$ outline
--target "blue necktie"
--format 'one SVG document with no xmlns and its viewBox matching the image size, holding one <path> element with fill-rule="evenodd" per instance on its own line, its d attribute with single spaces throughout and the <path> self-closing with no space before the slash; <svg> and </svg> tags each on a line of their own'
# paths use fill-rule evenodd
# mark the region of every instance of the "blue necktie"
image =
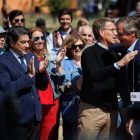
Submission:
<svg viewBox="0 0 140 140">
<path fill-rule="evenodd" d="M 19 58 L 21 62 L 22 67 L 24 68 L 25 72 L 27 72 L 27 67 L 25 63 L 24 62 L 24 58 L 25 57 L 21 56 Z"/>
</svg>

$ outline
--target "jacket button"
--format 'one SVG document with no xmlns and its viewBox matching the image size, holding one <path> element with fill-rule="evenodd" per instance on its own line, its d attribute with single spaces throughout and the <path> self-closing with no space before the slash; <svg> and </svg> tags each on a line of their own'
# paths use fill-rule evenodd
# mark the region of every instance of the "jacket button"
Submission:
<svg viewBox="0 0 140 140">
<path fill-rule="evenodd" d="M 34 99 L 34 96 L 31 96 L 31 99 Z"/>
</svg>

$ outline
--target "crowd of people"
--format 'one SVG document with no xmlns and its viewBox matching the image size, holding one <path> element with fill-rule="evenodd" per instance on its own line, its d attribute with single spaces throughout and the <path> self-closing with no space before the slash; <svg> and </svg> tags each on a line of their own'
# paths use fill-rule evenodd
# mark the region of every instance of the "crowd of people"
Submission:
<svg viewBox="0 0 140 140">
<path fill-rule="evenodd" d="M 139 84 L 140 82 L 140 38 L 140 26 L 139 13 L 129 16 L 120 18 L 116 23 L 112 18 L 112 11 L 109 9 L 106 10 L 106 17 L 98 18 L 93 22 L 93 26 L 90 27 L 87 19 L 81 18 L 77 25 L 77 30 L 74 30 L 71 25 L 73 18 L 71 10 L 67 8 L 61 9 L 58 15 L 60 25 L 59 29 L 51 33 L 46 31 L 46 21 L 42 18 L 37 19 L 36 26 L 29 29 L 25 28 L 25 23 L 24 14 L 19 10 L 11 10 L 6 4 L 2 9 L 6 16 L 4 22 L 4 27 L 0 27 L 0 115 L 0 140 L 58 140 L 58 136 L 60 113 L 62 113 L 63 127 L 63 140 L 125 140 L 140 140 L 140 116 L 138 113 L 140 110 L 139 94 L 140 88 Z"/>
</svg>

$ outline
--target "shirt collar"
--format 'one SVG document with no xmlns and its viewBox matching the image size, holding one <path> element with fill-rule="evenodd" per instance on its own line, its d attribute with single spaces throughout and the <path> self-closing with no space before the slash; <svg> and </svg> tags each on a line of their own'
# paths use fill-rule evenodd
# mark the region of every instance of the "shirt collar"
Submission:
<svg viewBox="0 0 140 140">
<path fill-rule="evenodd" d="M 127 49 L 131 52 L 135 49 L 134 48 L 136 43 L 138 39 Z"/>
<path fill-rule="evenodd" d="M 109 50 L 109 48 L 108 48 L 97 41 L 96 42 L 97 44 L 103 48 L 107 50 Z"/>
<path fill-rule="evenodd" d="M 60 33 L 61 31 L 62 36 L 67 34 L 71 32 L 71 26 L 68 32 L 66 32 L 62 31 L 60 27 Z"/>
<path fill-rule="evenodd" d="M 9 50 L 10 50 L 13 55 L 17 58 L 19 58 L 21 56 L 16 53 L 10 48 Z"/>
</svg>

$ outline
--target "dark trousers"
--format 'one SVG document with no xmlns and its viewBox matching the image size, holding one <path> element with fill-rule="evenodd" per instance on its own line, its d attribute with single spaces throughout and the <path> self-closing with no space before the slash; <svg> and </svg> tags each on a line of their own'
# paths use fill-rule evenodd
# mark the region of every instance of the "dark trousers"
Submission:
<svg viewBox="0 0 140 140">
<path fill-rule="evenodd" d="M 72 123 L 68 121 L 63 121 L 63 140 L 77 140 L 77 124 L 79 123 Z"/>
<path fill-rule="evenodd" d="M 26 124 L 21 124 L 19 125 L 19 129 L 21 137 L 21 140 L 39 140 L 40 138 L 40 122 L 36 120 L 35 116 L 32 121 L 30 123 Z"/>
<path fill-rule="evenodd" d="M 140 140 L 140 121 L 134 120 L 132 128 L 132 134 L 133 132 L 132 140 Z"/>
</svg>

